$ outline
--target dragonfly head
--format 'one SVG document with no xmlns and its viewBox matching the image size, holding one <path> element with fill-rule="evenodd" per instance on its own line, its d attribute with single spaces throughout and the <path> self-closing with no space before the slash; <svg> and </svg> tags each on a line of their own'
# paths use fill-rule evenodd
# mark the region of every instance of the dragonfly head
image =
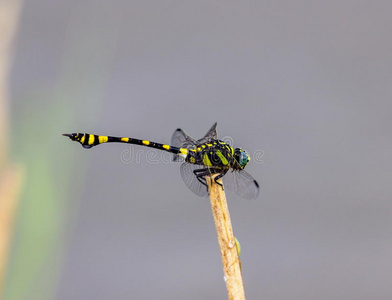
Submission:
<svg viewBox="0 0 392 300">
<path fill-rule="evenodd" d="M 240 148 L 236 148 L 234 151 L 234 157 L 238 163 L 241 169 L 242 169 L 247 165 L 250 160 L 250 157 L 246 151 Z"/>
</svg>

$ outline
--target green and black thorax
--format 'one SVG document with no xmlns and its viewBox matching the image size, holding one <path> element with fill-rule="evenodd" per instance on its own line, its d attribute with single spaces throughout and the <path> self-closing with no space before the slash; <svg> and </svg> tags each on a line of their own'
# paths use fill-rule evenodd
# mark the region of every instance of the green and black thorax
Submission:
<svg viewBox="0 0 392 300">
<path fill-rule="evenodd" d="M 246 159 L 246 155 L 241 156 L 242 150 L 238 148 L 235 149 L 221 140 L 216 140 L 206 143 L 200 144 L 194 147 L 188 149 L 188 153 L 185 159 L 186 162 L 199 165 L 203 165 L 209 167 L 214 167 L 226 169 L 240 170 L 243 169 L 245 161 L 248 163 L 249 159 Z M 240 161 L 241 157 L 242 167 Z"/>
</svg>

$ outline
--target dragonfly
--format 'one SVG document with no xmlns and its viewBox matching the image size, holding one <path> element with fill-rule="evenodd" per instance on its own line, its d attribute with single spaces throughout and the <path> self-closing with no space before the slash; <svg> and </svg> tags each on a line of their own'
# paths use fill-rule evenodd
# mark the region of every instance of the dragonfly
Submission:
<svg viewBox="0 0 392 300">
<path fill-rule="evenodd" d="M 244 169 L 250 160 L 249 154 L 244 150 L 240 148 L 234 148 L 218 138 L 216 127 L 218 127 L 216 122 L 201 139 L 195 139 L 190 136 L 183 130 L 179 128 L 172 134 L 171 145 L 154 142 L 147 140 L 138 139 L 126 137 L 120 137 L 97 135 L 85 133 L 78 133 L 64 134 L 62 135 L 68 137 L 73 141 L 79 142 L 84 148 L 89 149 L 95 146 L 106 143 L 124 143 L 144 146 L 161 150 L 174 154 L 173 161 L 177 161 L 182 162 L 180 169 L 181 177 L 188 188 L 197 195 L 201 197 L 207 197 L 209 193 L 206 178 L 208 176 L 215 175 L 214 180 L 217 184 L 222 185 L 218 180 L 222 178 L 223 187 L 243 198 L 252 200 L 257 198 L 259 193 L 259 183 L 248 173 Z"/>
</svg>

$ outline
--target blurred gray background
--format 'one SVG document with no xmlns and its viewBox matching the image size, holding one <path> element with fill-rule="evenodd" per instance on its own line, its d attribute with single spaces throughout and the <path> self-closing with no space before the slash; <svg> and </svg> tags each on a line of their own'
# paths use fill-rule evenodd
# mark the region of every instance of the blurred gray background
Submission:
<svg viewBox="0 0 392 300">
<path fill-rule="evenodd" d="M 208 200 L 199 198 L 189 191 L 180 177 L 178 164 L 149 163 L 144 151 L 139 162 L 127 163 L 120 157 L 130 146 L 119 144 L 102 145 L 88 151 L 62 137 L 61 133 L 80 132 L 141 138 L 169 144 L 173 130 L 180 127 L 198 139 L 217 121 L 219 137 L 231 137 L 235 144 L 251 152 L 263 151 L 262 163 L 251 162 L 246 169 L 260 182 L 261 192 L 257 201 L 244 200 L 233 194 L 227 194 L 235 234 L 241 243 L 243 275 L 247 299 L 392 299 L 392 254 L 391 153 L 392 22 L 390 1 L 127 1 L 29 0 L 25 2 L 21 13 L 10 82 L 12 99 L 13 151 L 15 159 L 23 159 L 33 167 L 28 177 L 36 182 L 35 192 L 45 194 L 29 202 L 30 192 L 25 193 L 21 214 L 33 213 L 27 222 L 20 221 L 8 281 L 8 299 L 95 299 L 223 299 L 227 297 L 214 225 Z M 30 243 L 24 247 L 23 236 L 29 237 Z M 52 181 L 50 191 L 44 184 Z M 48 160 L 51 166 L 42 168 Z M 49 250 L 41 250 L 49 243 Z"/>
</svg>

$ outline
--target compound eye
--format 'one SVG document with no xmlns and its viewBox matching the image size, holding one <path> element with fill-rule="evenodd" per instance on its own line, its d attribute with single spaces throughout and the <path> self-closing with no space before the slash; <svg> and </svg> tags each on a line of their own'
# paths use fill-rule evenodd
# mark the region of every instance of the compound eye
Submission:
<svg viewBox="0 0 392 300">
<path fill-rule="evenodd" d="M 241 151 L 239 159 L 239 163 L 241 167 L 245 167 L 246 165 L 249 161 L 249 157 L 246 151 Z"/>
</svg>

